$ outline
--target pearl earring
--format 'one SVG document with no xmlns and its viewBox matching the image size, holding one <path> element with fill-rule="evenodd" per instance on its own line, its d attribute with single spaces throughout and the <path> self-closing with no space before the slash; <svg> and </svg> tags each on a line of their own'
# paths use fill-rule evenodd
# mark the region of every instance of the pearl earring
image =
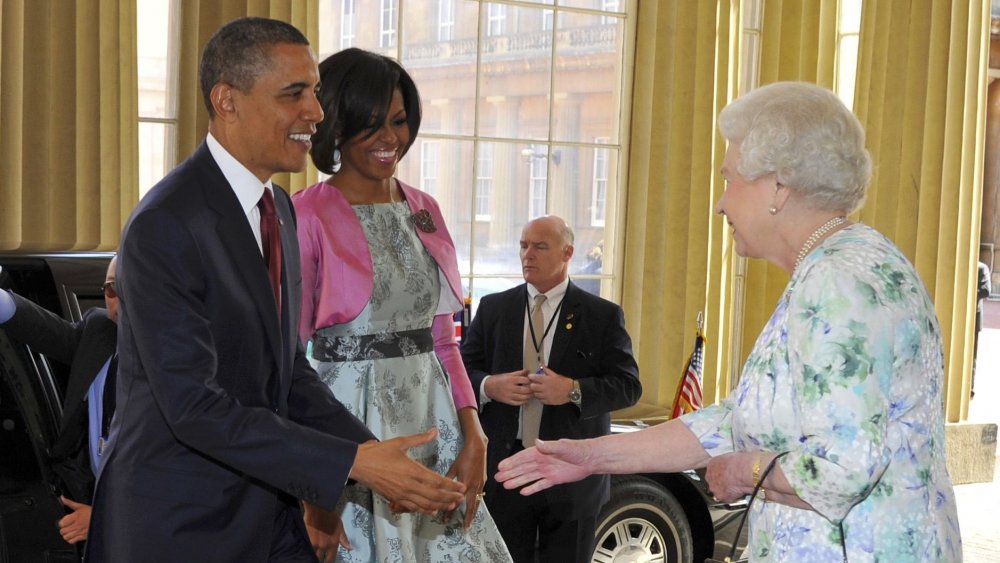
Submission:
<svg viewBox="0 0 1000 563">
<path fill-rule="evenodd" d="M 771 206 L 770 206 L 768 210 L 771 215 L 776 215 L 778 211 L 777 207 L 773 205 Z"/>
<path fill-rule="evenodd" d="M 335 148 L 333 152 L 333 160 L 335 164 L 337 164 L 341 162 L 341 152 L 339 148 Z"/>
</svg>

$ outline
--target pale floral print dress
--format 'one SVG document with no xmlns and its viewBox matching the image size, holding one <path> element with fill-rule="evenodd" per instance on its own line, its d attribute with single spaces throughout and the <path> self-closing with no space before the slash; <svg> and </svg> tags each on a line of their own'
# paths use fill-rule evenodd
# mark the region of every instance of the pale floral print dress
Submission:
<svg viewBox="0 0 1000 563">
<path fill-rule="evenodd" d="M 390 335 L 430 328 L 437 309 L 441 288 L 438 266 L 418 238 L 408 205 L 404 202 L 353 206 L 370 246 L 373 263 L 374 285 L 371 300 L 357 318 L 348 323 L 318 330 L 313 341 L 327 339 L 325 344 L 350 360 L 338 361 L 313 361 L 322 380 L 330 386 L 336 397 L 380 439 L 419 433 L 436 426 L 440 435 L 434 443 L 410 450 L 410 456 L 439 474 L 446 474 L 463 447 L 464 439 L 451 392 L 450 380 L 433 350 L 419 351 L 411 338 L 392 339 Z M 495 563 L 511 561 L 505 544 L 484 503 L 480 503 L 472 527 L 464 530 L 465 505 L 460 506 L 449 520 L 415 513 L 398 514 L 391 511 L 387 500 L 357 483 L 346 486 L 337 507 L 353 550 L 340 549 L 336 561 L 348 563 Z M 400 352 L 386 353 L 394 345 Z"/>
<path fill-rule="evenodd" d="M 889 240 L 871 228 L 858 223 L 833 234 L 812 252 L 795 272 L 745 365 L 738 388 L 727 400 L 682 418 L 711 456 L 737 451 L 791 452 L 778 463 L 797 494 L 815 508 L 815 512 L 767 502 L 754 502 L 751 513 L 749 556 L 752 561 L 834 562 L 842 559 L 839 522 L 843 522 L 848 562 L 957 562 L 963 559 L 954 493 L 945 462 L 942 341 L 934 306 L 911 264 Z"/>
</svg>

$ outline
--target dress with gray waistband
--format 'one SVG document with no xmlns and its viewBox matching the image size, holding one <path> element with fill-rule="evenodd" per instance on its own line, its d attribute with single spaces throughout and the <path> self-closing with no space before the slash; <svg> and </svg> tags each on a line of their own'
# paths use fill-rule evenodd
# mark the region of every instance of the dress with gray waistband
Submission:
<svg viewBox="0 0 1000 563">
<path fill-rule="evenodd" d="M 354 205 L 370 247 L 374 274 L 374 285 L 371 299 L 359 316 L 349 323 L 319 329 L 313 339 L 313 361 L 322 380 L 329 385 L 338 399 L 380 439 L 423 432 L 436 425 L 439 435 L 436 442 L 409 451 L 412 457 L 441 475 L 447 473 L 464 444 L 448 377 L 434 352 L 430 331 L 440 295 L 439 267 L 420 242 L 406 203 Z M 353 550 L 340 549 L 337 562 L 479 562 L 510 561 L 508 550 L 484 504 L 480 504 L 470 530 L 463 529 L 464 505 L 447 522 L 421 514 L 392 514 L 387 501 L 359 484 L 346 486 L 338 507 Z"/>
</svg>

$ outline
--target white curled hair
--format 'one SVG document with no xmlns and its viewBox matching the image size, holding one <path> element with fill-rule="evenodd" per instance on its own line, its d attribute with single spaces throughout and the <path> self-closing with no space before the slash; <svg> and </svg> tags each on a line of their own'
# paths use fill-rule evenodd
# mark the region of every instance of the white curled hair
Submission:
<svg viewBox="0 0 1000 563">
<path fill-rule="evenodd" d="M 832 92 L 816 85 L 802 82 L 778 82 L 757 89 L 733 101 L 722 110 L 719 117 L 719 129 L 728 142 L 739 144 L 741 157 L 736 171 L 747 180 L 754 181 L 770 173 L 775 173 L 777 182 L 799 193 L 812 207 L 825 210 L 853 212 L 863 206 L 871 173 L 871 159 L 865 147 L 865 133 L 859 121 Z"/>
</svg>

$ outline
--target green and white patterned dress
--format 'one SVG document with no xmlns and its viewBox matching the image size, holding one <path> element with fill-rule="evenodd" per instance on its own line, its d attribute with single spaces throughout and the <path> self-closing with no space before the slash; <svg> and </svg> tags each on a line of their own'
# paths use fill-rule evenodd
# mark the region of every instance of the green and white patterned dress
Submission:
<svg viewBox="0 0 1000 563">
<path fill-rule="evenodd" d="M 330 386 L 336 397 L 380 439 L 423 432 L 436 425 L 440 434 L 436 442 L 409 452 L 412 457 L 439 474 L 446 474 L 465 443 L 451 392 L 449 379 L 433 350 L 408 335 L 430 331 L 440 295 L 439 269 L 416 235 L 407 203 L 354 205 L 369 244 L 373 261 L 374 283 L 372 297 L 360 315 L 351 322 L 318 330 L 313 340 L 313 356 L 324 357 L 317 349 L 332 350 L 339 359 L 332 361 L 313 361 L 322 380 Z M 345 487 L 338 509 L 353 550 L 339 549 L 337 562 L 510 562 L 506 546 L 484 503 L 480 503 L 471 529 L 463 529 L 464 505 L 448 521 L 419 514 L 392 514 L 387 501 L 359 484 Z"/>
<path fill-rule="evenodd" d="M 754 502 L 751 517 L 749 555 L 752 561 L 827 562 L 842 560 L 838 523 L 842 520 L 849 562 L 962 561 L 962 552 L 955 498 L 945 459 L 942 340 L 934 307 L 913 266 L 889 240 L 869 227 L 857 223 L 834 234 L 817 247 L 797 269 L 746 362 L 738 388 L 727 400 L 682 418 L 712 456 L 741 450 L 790 451 L 779 463 L 794 490 L 815 512 L 767 502 Z"/>
</svg>

